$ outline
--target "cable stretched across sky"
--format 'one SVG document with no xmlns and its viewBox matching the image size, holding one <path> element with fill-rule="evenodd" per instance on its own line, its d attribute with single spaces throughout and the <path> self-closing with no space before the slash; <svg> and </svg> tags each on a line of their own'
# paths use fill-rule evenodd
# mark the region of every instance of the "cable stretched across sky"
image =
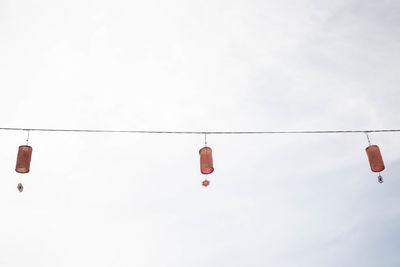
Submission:
<svg viewBox="0 0 400 267">
<path fill-rule="evenodd" d="M 380 150 L 377 145 L 372 145 L 369 137 L 369 133 L 377 133 L 400 132 L 400 129 L 379 129 L 357 130 L 312 130 L 302 131 L 298 130 L 294 131 L 175 131 L 153 130 L 128 130 L 84 129 L 63 129 L 41 128 L 8 128 L 0 127 L 0 130 L 7 131 L 26 131 L 27 133 L 26 145 L 19 146 L 17 158 L 17 162 L 15 170 L 19 173 L 28 173 L 30 170 L 30 163 L 33 149 L 29 144 L 30 131 L 47 132 L 67 132 L 90 133 L 121 133 L 144 134 L 199 134 L 204 135 L 204 142 L 205 146 L 199 150 L 200 158 L 200 169 L 202 174 L 206 175 L 210 174 L 214 171 L 212 155 L 212 149 L 207 144 L 207 135 L 245 134 L 338 134 L 361 133 L 366 134 L 369 146 L 365 149 L 370 163 L 371 170 L 374 172 L 379 172 L 378 180 L 379 184 L 383 182 L 383 178 L 380 174 L 385 168 Z M 207 186 L 211 183 L 206 178 L 202 183 L 203 186 Z M 21 182 L 17 187 L 20 192 L 24 190 Z"/>
<path fill-rule="evenodd" d="M 381 133 L 400 132 L 400 129 L 377 129 L 355 130 L 306 130 L 284 131 L 178 131 L 156 130 L 121 130 L 99 129 L 63 129 L 41 128 L 11 128 L 0 127 L 0 130 L 7 131 L 23 131 L 58 132 L 67 132 L 90 133 L 120 133 L 143 134 L 202 134 L 214 135 L 219 134 L 223 135 L 234 134 L 340 134 L 363 133 Z"/>
</svg>

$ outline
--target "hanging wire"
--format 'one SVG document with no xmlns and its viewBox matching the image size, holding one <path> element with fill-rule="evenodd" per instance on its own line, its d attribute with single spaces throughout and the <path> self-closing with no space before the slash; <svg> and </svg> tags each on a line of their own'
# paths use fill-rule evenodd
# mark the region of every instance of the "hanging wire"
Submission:
<svg viewBox="0 0 400 267">
<path fill-rule="evenodd" d="M 207 147 L 207 134 L 203 135 L 205 136 L 205 147 Z"/>
<path fill-rule="evenodd" d="M 27 130 L 27 134 L 26 145 L 30 144 L 29 143 L 30 131 L 31 130 Z"/>
<path fill-rule="evenodd" d="M 365 132 L 368 142 L 369 146 L 371 146 L 371 144 L 368 132 Z"/>
<path fill-rule="evenodd" d="M 53 132 L 70 132 L 93 133 L 122 133 L 145 134 L 221 134 L 225 135 L 230 134 L 337 134 L 360 133 L 381 133 L 396 132 L 400 132 L 400 129 L 381 129 L 359 130 L 310 130 L 300 131 L 302 130 L 294 131 L 175 131 L 153 130 L 112 130 L 90 129 L 63 129 L 41 128 L 8 128 L 0 127 L 0 130 L 9 131 L 30 131 Z"/>
</svg>

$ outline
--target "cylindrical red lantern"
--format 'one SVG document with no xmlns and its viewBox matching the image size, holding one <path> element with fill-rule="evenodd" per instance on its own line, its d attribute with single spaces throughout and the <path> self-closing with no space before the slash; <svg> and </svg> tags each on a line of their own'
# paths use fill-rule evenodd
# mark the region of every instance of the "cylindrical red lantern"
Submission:
<svg viewBox="0 0 400 267">
<path fill-rule="evenodd" d="M 380 172 L 384 170 L 385 168 L 384 164 L 380 151 L 379 147 L 376 145 L 371 145 L 366 148 L 366 152 L 368 157 L 371 169 L 374 172 Z"/>
<path fill-rule="evenodd" d="M 213 166 L 212 153 L 212 149 L 209 147 L 204 147 L 199 151 L 200 157 L 200 165 L 201 173 L 204 174 L 209 174 L 213 172 L 214 170 Z"/>
<path fill-rule="evenodd" d="M 32 153 L 32 147 L 31 147 L 27 145 L 23 145 L 19 147 L 19 149 L 17 159 L 16 168 L 16 172 L 21 173 L 28 173 L 30 168 L 31 157 Z"/>
</svg>

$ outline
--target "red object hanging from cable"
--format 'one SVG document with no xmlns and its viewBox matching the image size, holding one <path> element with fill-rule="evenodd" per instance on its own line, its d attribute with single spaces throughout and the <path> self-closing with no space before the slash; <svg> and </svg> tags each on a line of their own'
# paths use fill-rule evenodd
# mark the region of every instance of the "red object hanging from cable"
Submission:
<svg viewBox="0 0 400 267">
<path fill-rule="evenodd" d="M 209 174 L 213 172 L 214 171 L 212 155 L 212 149 L 209 147 L 204 147 L 199 151 L 200 157 L 200 165 L 201 173 L 204 174 Z"/>
<path fill-rule="evenodd" d="M 370 165 L 372 171 L 375 172 L 380 172 L 384 170 L 385 168 L 381 153 L 379 147 L 376 145 L 371 145 L 366 148 L 366 151 Z"/>
<path fill-rule="evenodd" d="M 23 145 L 19 147 L 17 159 L 16 168 L 16 172 L 21 173 L 28 173 L 30 169 L 30 165 L 32 152 L 32 147 L 27 145 Z"/>
</svg>

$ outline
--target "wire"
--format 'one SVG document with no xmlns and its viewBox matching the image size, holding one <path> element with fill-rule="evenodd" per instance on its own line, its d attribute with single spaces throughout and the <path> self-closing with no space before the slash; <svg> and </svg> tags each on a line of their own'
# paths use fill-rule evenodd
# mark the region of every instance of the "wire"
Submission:
<svg viewBox="0 0 400 267">
<path fill-rule="evenodd" d="M 30 131 L 31 130 L 28 130 L 27 133 L 26 145 L 30 144 L 29 143 Z"/>
<path fill-rule="evenodd" d="M 367 131 L 366 134 L 365 132 L 368 142 L 369 146 L 371 146 L 371 142 Z"/>
<path fill-rule="evenodd" d="M 363 133 L 379 133 L 400 132 L 400 129 L 380 129 L 358 130 L 326 130 L 286 131 L 172 131 L 150 130 L 112 130 L 90 129 L 61 129 L 39 128 L 1 128 L 0 126 L 0 130 L 7 131 L 23 131 L 58 132 L 67 132 L 90 133 L 120 133 L 143 134 L 194 134 L 215 135 L 219 134 L 223 135 L 236 134 L 340 134 Z"/>
</svg>

